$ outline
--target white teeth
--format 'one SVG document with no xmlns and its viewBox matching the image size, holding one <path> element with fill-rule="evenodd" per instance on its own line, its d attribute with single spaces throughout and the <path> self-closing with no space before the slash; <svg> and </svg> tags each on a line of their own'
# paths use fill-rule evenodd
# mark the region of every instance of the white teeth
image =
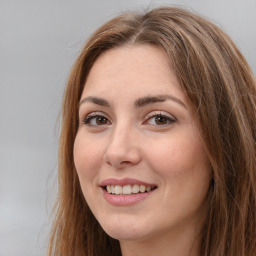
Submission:
<svg viewBox="0 0 256 256">
<path fill-rule="evenodd" d="M 149 186 L 147 186 L 146 189 L 147 192 L 151 191 L 151 187 Z"/>
<path fill-rule="evenodd" d="M 123 186 L 123 194 L 127 194 L 125 195 L 130 194 L 132 193 L 132 190 L 131 185 L 127 185 Z"/>
<path fill-rule="evenodd" d="M 146 187 L 144 185 L 140 185 L 140 192 L 143 193 L 146 191 Z"/>
<path fill-rule="evenodd" d="M 111 194 L 122 195 L 128 195 L 140 193 L 149 192 L 153 189 L 151 186 L 149 186 L 134 184 L 136 185 L 127 185 L 123 186 L 117 185 L 107 185 L 106 188 L 107 192 Z"/>
<path fill-rule="evenodd" d="M 132 193 L 138 193 L 140 191 L 139 187 L 140 186 L 136 184 L 134 185 L 133 185 L 132 189 Z"/>
<path fill-rule="evenodd" d="M 111 186 L 109 185 L 108 184 L 106 188 L 108 193 L 111 193 Z"/>
<path fill-rule="evenodd" d="M 115 194 L 122 194 L 123 192 L 123 188 L 121 186 L 117 185 L 115 187 Z"/>
</svg>

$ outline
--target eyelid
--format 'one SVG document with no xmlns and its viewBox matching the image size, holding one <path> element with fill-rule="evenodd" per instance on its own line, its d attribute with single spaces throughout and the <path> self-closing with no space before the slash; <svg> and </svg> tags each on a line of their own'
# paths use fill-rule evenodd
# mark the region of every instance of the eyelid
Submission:
<svg viewBox="0 0 256 256">
<path fill-rule="evenodd" d="M 106 113 L 99 111 L 92 111 L 94 112 L 84 113 L 80 119 L 80 125 L 84 125 L 95 128 L 99 127 L 103 127 L 107 125 L 112 124 L 112 122 L 111 120 Z M 147 124 L 147 123 L 152 117 L 159 116 L 165 117 L 169 119 L 169 123 L 161 125 L 149 124 L 147 125 L 163 127 L 168 126 L 177 121 L 177 120 L 174 116 L 167 112 L 158 110 L 157 111 L 153 111 L 146 115 L 145 119 L 143 122 L 143 124 Z M 91 119 L 95 117 L 98 117 L 101 116 L 107 119 L 108 123 L 109 124 L 96 125 L 92 125 L 89 123 Z"/>
<path fill-rule="evenodd" d="M 81 125 L 86 125 L 92 127 L 103 126 L 105 125 L 89 125 L 91 124 L 87 123 L 88 120 L 89 122 L 92 118 L 101 116 L 105 118 L 111 123 L 111 121 L 109 117 L 103 112 L 97 111 L 92 112 L 83 114 L 81 119 L 80 121 Z"/>
<path fill-rule="evenodd" d="M 145 117 L 145 121 L 142 123 L 145 124 L 153 117 L 160 116 L 168 118 L 170 121 L 170 123 L 161 125 L 156 125 L 150 124 L 148 125 L 155 126 L 159 126 L 157 127 L 161 128 L 172 125 L 173 122 L 174 124 L 177 120 L 174 116 L 166 112 L 162 111 L 154 111 L 150 113 Z"/>
<path fill-rule="evenodd" d="M 154 112 L 150 112 L 145 118 L 146 120 L 150 118 L 158 115 L 165 116 L 173 120 L 174 121 L 176 121 L 176 118 L 172 115 L 164 111 L 152 111 Z"/>
</svg>

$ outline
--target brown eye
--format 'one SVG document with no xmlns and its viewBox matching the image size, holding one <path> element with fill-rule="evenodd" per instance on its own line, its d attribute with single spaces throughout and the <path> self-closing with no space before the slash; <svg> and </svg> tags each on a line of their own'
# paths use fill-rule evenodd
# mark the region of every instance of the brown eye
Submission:
<svg viewBox="0 0 256 256">
<path fill-rule="evenodd" d="M 155 123 L 158 125 L 165 125 L 168 121 L 167 117 L 163 116 L 159 116 L 161 115 L 155 117 Z"/>
<path fill-rule="evenodd" d="M 97 119 L 95 120 L 98 126 L 99 125 L 103 125 L 107 124 L 108 121 L 107 118 L 106 118 L 103 116 L 99 116 L 95 118 Z"/>
<path fill-rule="evenodd" d="M 148 123 L 151 125 L 159 126 L 163 126 L 170 125 L 176 121 L 173 117 L 161 114 L 156 114 L 152 116 L 147 120 L 147 124 Z"/>
<path fill-rule="evenodd" d="M 102 115 L 91 115 L 87 116 L 84 120 L 84 124 L 91 126 L 98 126 L 110 124 L 109 120 L 104 116 Z"/>
</svg>

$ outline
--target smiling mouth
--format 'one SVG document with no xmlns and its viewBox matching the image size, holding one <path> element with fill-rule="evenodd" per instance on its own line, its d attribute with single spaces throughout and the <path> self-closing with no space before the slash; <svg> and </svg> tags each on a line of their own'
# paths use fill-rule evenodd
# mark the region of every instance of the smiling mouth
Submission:
<svg viewBox="0 0 256 256">
<path fill-rule="evenodd" d="M 125 186 L 117 185 L 107 185 L 102 188 L 110 194 L 117 195 L 129 195 L 143 193 L 147 193 L 151 191 L 156 189 L 158 187 L 154 186 L 148 186 L 135 184 L 133 185 L 123 185 Z"/>
</svg>

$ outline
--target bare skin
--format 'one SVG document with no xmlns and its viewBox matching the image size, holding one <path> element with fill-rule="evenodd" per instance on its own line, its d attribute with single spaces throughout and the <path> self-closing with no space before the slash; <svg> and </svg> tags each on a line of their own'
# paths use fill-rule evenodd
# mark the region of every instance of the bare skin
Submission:
<svg viewBox="0 0 256 256">
<path fill-rule="evenodd" d="M 206 207 L 206 199 L 209 188 L 211 174 L 208 161 L 202 143 L 195 116 L 191 111 L 188 101 L 166 56 L 161 50 L 155 47 L 142 45 L 124 47 L 110 50 L 104 53 L 97 59 L 88 76 L 81 98 L 79 113 L 80 125 L 77 134 L 74 147 L 74 155 L 75 163 L 84 196 L 91 210 L 105 231 L 112 237 L 120 241 L 123 256 L 147 255 L 170 256 L 199 256 L 200 238 L 200 232 Z M 140 185 L 149 184 L 151 192 L 132 192 L 128 195 L 118 194 L 117 189 L 124 191 L 123 185 L 127 185 L 131 191 L 136 182 Z M 107 192 L 107 185 L 113 185 L 113 191 Z"/>
</svg>

